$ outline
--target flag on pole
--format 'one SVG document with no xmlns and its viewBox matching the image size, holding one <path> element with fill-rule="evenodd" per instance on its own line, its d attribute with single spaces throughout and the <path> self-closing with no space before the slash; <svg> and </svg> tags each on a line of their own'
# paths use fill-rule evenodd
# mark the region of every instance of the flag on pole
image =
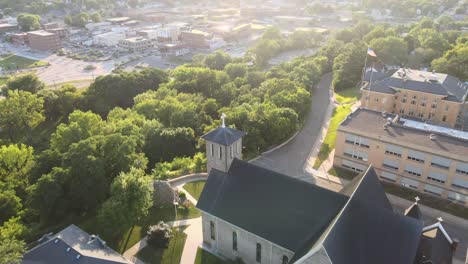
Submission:
<svg viewBox="0 0 468 264">
<path fill-rule="evenodd" d="M 377 56 L 373 49 L 369 47 L 368 46 L 367 54 L 373 57 L 377 57 Z"/>
</svg>

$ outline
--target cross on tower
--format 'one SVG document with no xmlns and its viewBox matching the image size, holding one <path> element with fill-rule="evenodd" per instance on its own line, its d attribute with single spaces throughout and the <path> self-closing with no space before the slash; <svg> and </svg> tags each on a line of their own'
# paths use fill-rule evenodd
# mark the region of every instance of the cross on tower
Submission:
<svg viewBox="0 0 468 264">
<path fill-rule="evenodd" d="M 419 203 L 418 202 L 420 199 L 417 195 L 415 198 L 415 203 Z"/>
<path fill-rule="evenodd" d="M 442 217 L 437 218 L 438 221 L 441 222 L 443 221 Z"/>
<path fill-rule="evenodd" d="M 222 126 L 224 129 L 225 125 L 225 120 L 226 116 L 225 113 L 222 113 L 221 117 L 222 121 Z"/>
</svg>

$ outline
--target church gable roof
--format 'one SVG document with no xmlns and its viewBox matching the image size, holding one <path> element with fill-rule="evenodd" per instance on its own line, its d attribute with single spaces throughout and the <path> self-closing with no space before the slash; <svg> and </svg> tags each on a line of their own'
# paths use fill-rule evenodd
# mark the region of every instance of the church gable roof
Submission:
<svg viewBox="0 0 468 264">
<path fill-rule="evenodd" d="M 445 264 L 452 263 L 453 251 L 454 253 L 453 241 L 446 231 L 442 224 L 440 222 L 424 228 L 422 232 L 421 240 L 419 250 L 420 257 L 421 262 L 426 261 L 432 261 L 432 263 L 438 263 Z"/>
<path fill-rule="evenodd" d="M 213 142 L 226 146 L 228 146 L 238 140 L 246 134 L 245 132 L 237 130 L 232 128 L 224 127 L 219 127 L 201 136 L 204 140 Z"/>
<path fill-rule="evenodd" d="M 393 212 L 393 208 L 389 202 L 373 168 L 369 167 L 367 171 L 363 174 L 362 179 L 351 196 L 348 202 L 325 238 L 323 244 L 333 264 L 369 264 L 378 263 L 382 264 L 405 263 L 412 263 L 415 258 L 419 242 L 422 226 L 420 222 L 416 220 Z"/>
<path fill-rule="evenodd" d="M 278 173 L 269 170 L 235 158 L 229 171 L 225 173 L 215 170 L 211 171 L 197 206 L 201 210 L 270 241 L 291 251 L 296 251 L 307 241 L 313 240 L 315 242 L 346 202 L 346 196 L 330 191 L 309 183 Z"/>
<path fill-rule="evenodd" d="M 417 203 L 413 203 L 410 207 L 405 210 L 404 214 L 409 217 L 416 219 L 420 221 L 422 221 L 422 213 L 420 209 L 418 204 Z"/>
</svg>

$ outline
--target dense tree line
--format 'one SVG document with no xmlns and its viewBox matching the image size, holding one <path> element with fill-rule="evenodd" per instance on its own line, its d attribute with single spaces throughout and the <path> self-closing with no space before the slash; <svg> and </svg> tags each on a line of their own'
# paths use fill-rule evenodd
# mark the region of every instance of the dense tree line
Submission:
<svg viewBox="0 0 468 264">
<path fill-rule="evenodd" d="M 216 52 L 170 71 L 148 69 L 132 72 L 119 72 L 98 78 L 85 90 L 79 90 L 69 84 L 54 90 L 49 89 L 33 74 L 18 75 L 9 79 L 2 91 L 6 98 L 0 101 L 0 124 L 2 128 L 0 139 L 3 145 L 0 149 L 0 233 L 15 228 L 16 234 L 10 244 L 12 250 L 23 248 L 22 240 L 29 241 L 46 232 L 50 226 L 62 225 L 70 221 L 95 216 L 102 221 L 109 219 L 108 229 L 102 231 L 110 235 L 115 228 L 128 226 L 147 213 L 151 197 L 150 190 L 145 188 L 150 178 L 165 178 L 175 176 L 179 173 L 205 170 L 204 145 L 200 140 L 201 135 L 220 125 L 219 115 L 224 111 L 228 116 L 227 120 L 228 125 L 247 131 L 245 156 L 253 156 L 266 149 L 285 140 L 293 134 L 304 120 L 310 105 L 311 93 L 327 65 L 326 57 L 301 58 L 266 72 L 255 65 L 248 65 L 248 59 L 235 59 L 222 52 Z M 144 194 L 145 199 L 135 199 L 134 193 Z M 120 217 L 128 213 L 129 217 Z"/>
</svg>

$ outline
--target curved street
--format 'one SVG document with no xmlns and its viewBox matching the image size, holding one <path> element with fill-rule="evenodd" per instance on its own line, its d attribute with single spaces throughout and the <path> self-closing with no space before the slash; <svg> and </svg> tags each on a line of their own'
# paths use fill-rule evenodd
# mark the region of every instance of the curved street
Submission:
<svg viewBox="0 0 468 264">
<path fill-rule="evenodd" d="M 330 88 L 332 80 L 332 74 L 327 72 L 321 79 L 317 87 L 313 92 L 312 99 L 311 108 L 303 128 L 290 141 L 274 150 L 263 154 L 250 162 L 266 168 L 303 180 L 314 183 L 316 182 L 313 176 L 304 171 L 304 167 L 309 156 L 314 147 L 314 145 L 320 135 L 326 114 L 331 102 L 330 98 Z"/>
</svg>

